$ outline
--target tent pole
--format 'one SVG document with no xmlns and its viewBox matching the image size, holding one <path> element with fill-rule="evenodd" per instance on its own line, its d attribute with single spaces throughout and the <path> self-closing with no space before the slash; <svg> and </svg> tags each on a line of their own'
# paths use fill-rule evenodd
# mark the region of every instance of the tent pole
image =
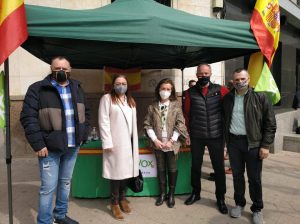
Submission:
<svg viewBox="0 0 300 224">
<path fill-rule="evenodd" d="M 4 63 L 4 71 L 5 75 L 4 78 L 4 85 L 5 113 L 5 117 L 6 137 L 6 143 L 5 141 L 6 147 L 6 156 L 7 174 L 7 178 L 8 196 L 9 224 L 13 224 L 13 219 L 12 198 L 12 188 L 11 167 L 11 163 L 12 159 L 11 150 L 11 146 L 10 125 L 10 105 L 9 84 L 9 59 L 6 59 Z"/>
<path fill-rule="evenodd" d="M 181 93 L 183 93 L 184 89 L 184 68 L 181 68 L 181 72 L 182 86 Z M 182 95 L 182 97 L 183 97 L 183 96 Z"/>
</svg>

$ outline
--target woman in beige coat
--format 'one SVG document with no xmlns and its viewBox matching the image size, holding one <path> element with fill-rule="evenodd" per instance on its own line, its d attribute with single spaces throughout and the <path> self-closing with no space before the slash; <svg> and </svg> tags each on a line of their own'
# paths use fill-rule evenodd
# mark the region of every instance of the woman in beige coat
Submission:
<svg viewBox="0 0 300 224">
<path fill-rule="evenodd" d="M 111 209 L 113 217 L 120 220 L 124 219 L 121 210 L 126 213 L 130 213 L 131 210 L 125 197 L 126 195 L 128 178 L 130 178 L 138 176 L 139 168 L 138 135 L 137 131 L 136 106 L 134 99 L 130 95 L 127 88 L 128 83 L 126 77 L 122 75 L 116 75 L 112 82 L 112 89 L 110 93 L 103 96 L 100 101 L 98 117 L 99 117 L 99 127 L 103 151 L 103 177 L 111 181 Z"/>
<path fill-rule="evenodd" d="M 176 154 L 178 153 L 180 146 L 180 140 L 184 140 L 188 143 L 189 136 L 185 125 L 181 105 L 177 100 L 175 93 L 175 88 L 171 79 L 163 79 L 158 84 L 155 90 L 156 101 L 148 107 L 148 111 L 145 118 L 144 127 L 148 136 L 151 140 L 152 146 L 154 150 L 157 162 L 158 177 L 160 189 L 160 195 L 156 201 L 155 205 L 160 206 L 167 198 L 167 204 L 171 209 L 175 204 L 174 195 L 178 171 L 177 172 L 176 159 Z M 169 188 L 168 197 L 166 194 L 166 168 L 168 171 L 168 176 Z"/>
</svg>

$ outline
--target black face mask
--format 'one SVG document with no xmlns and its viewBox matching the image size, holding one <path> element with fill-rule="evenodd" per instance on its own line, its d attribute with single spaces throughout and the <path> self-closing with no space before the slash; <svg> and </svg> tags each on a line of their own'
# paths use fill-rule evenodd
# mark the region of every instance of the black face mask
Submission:
<svg viewBox="0 0 300 224">
<path fill-rule="evenodd" d="M 210 77 L 209 76 L 205 76 L 205 77 L 198 78 L 198 80 L 197 84 L 201 86 L 202 87 L 206 85 L 210 80 Z"/>
<path fill-rule="evenodd" d="M 53 71 L 52 74 L 53 78 L 59 83 L 63 83 L 67 80 L 69 76 L 68 72 L 66 72 L 62 70 L 58 71 Z"/>
</svg>

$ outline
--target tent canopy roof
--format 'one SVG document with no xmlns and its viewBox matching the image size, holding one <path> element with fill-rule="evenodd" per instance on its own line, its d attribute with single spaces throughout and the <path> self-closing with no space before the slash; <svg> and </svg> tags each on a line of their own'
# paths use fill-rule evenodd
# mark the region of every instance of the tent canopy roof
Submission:
<svg viewBox="0 0 300 224">
<path fill-rule="evenodd" d="M 244 22 L 214 19 L 192 15 L 163 5 L 151 0 L 117 0 L 113 3 L 100 8 L 88 10 L 72 10 L 26 5 L 26 13 L 29 32 L 29 38 L 22 46 L 37 57 L 49 63 L 53 56 L 62 55 L 68 57 L 75 68 L 100 68 L 107 66 L 122 68 L 138 67 L 147 68 L 183 68 L 197 65 L 201 62 L 211 63 L 252 53 L 259 50 L 248 23 Z"/>
</svg>

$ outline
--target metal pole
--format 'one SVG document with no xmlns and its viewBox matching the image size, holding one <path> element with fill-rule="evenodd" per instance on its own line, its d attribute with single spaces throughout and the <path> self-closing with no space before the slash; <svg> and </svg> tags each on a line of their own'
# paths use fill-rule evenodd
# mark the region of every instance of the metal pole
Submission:
<svg viewBox="0 0 300 224">
<path fill-rule="evenodd" d="M 181 92 L 183 93 L 184 89 L 184 68 L 181 69 L 181 74 L 182 78 L 181 76 L 182 80 L 182 88 Z"/>
<path fill-rule="evenodd" d="M 10 125 L 10 105 L 9 84 L 9 61 L 7 58 L 4 64 L 4 74 L 5 72 L 4 80 L 5 108 L 6 138 L 6 156 L 7 174 L 7 178 L 8 196 L 9 224 L 13 224 L 13 217 L 12 198 L 12 188 L 11 167 L 11 163 L 12 159 L 11 150 L 11 146 Z"/>
</svg>

